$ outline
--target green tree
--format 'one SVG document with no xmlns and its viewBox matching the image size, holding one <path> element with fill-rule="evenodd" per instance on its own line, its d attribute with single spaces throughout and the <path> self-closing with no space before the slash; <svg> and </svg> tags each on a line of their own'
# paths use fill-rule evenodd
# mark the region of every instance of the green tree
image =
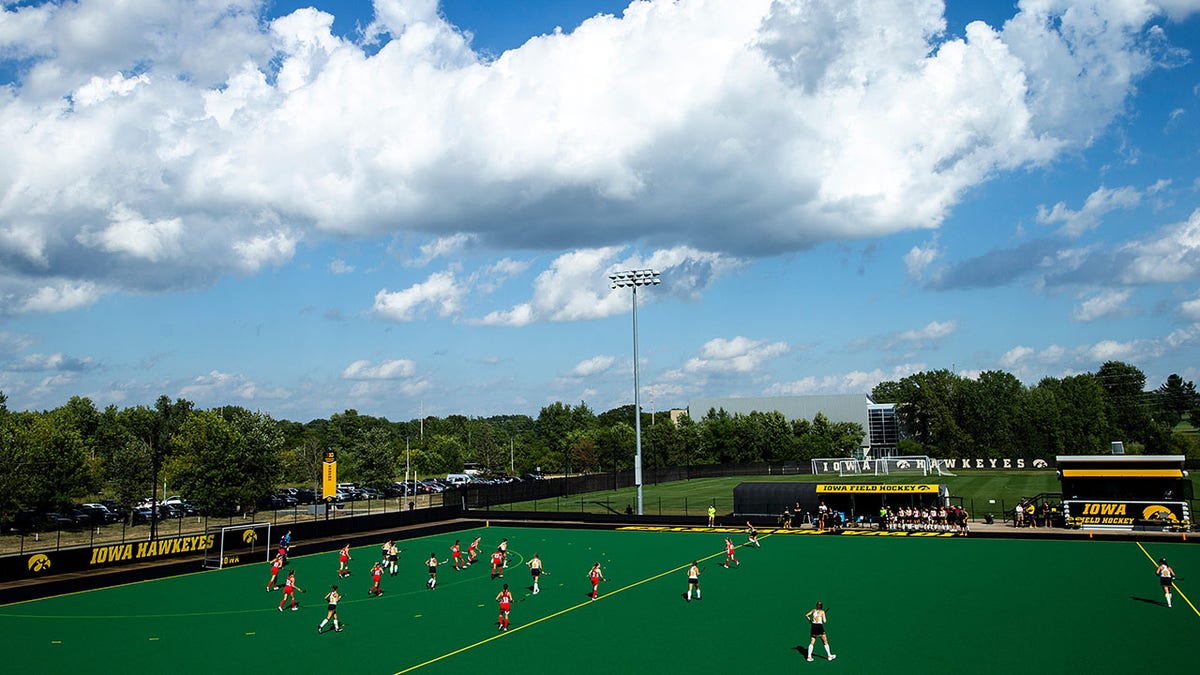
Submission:
<svg viewBox="0 0 1200 675">
<path fill-rule="evenodd" d="M 14 416 L 13 439 L 18 449 L 19 464 L 9 470 L 17 469 L 23 480 L 23 488 L 18 493 L 26 506 L 42 511 L 65 509 L 96 488 L 88 463 L 85 445 L 76 430 L 60 427 L 51 416 L 31 413 L 21 413 Z"/>
<path fill-rule="evenodd" d="M 1184 380 L 1179 374 L 1171 374 L 1164 383 L 1155 390 L 1155 400 L 1156 416 L 1159 421 L 1173 429 L 1183 418 L 1194 410 L 1200 407 L 1200 397 L 1193 382 Z"/>
<path fill-rule="evenodd" d="M 113 498 L 122 510 L 132 517 L 131 510 L 140 500 L 148 496 L 146 486 L 153 480 L 152 471 L 152 452 L 150 447 L 145 441 L 138 438 L 130 437 L 123 444 L 110 451 L 106 461 L 104 474 Z"/>
<path fill-rule="evenodd" d="M 380 427 L 359 430 L 353 443 L 351 474 L 366 487 L 381 489 L 390 485 L 398 478 L 398 467 L 395 441 L 388 429 Z"/>
<path fill-rule="evenodd" d="M 1110 361 L 1103 364 L 1094 376 L 1104 391 L 1109 409 L 1109 417 L 1121 439 L 1145 444 L 1154 435 L 1153 422 L 1150 412 L 1152 399 L 1145 390 L 1146 378 L 1143 372 L 1132 365 L 1116 361 Z"/>
<path fill-rule="evenodd" d="M 1026 390 L 1019 380 L 1011 374 L 999 371 L 985 371 L 975 380 L 965 379 L 960 382 L 956 417 L 960 420 L 963 432 L 974 443 L 976 456 L 993 457 L 1015 457 L 1023 454 L 1018 439 L 1025 403 Z"/>
<path fill-rule="evenodd" d="M 257 498 L 273 491 L 279 475 L 282 436 L 268 416 L 235 408 L 226 408 L 221 411 L 213 410 L 194 412 L 187 417 L 171 440 L 172 454 L 167 470 L 172 480 L 191 501 L 202 509 L 211 512 L 222 506 L 233 505 L 246 508 L 254 504 Z"/>
</svg>

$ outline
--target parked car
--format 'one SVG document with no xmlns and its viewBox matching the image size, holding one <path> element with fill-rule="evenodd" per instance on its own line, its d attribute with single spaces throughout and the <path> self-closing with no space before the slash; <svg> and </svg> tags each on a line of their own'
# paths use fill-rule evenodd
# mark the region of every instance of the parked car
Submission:
<svg viewBox="0 0 1200 675">
<path fill-rule="evenodd" d="M 317 501 L 318 495 L 314 490 L 306 489 L 297 489 L 293 496 L 297 499 L 297 504 L 310 504 Z"/>
<path fill-rule="evenodd" d="M 257 504 L 258 510 L 277 510 L 285 508 L 289 508 L 288 498 L 278 495 L 268 495 L 258 499 Z M 295 498 L 290 498 L 292 501 L 291 507 L 295 505 Z"/>
<path fill-rule="evenodd" d="M 94 520 L 101 524 L 116 522 L 121 521 L 121 516 L 111 510 L 106 506 L 100 503 L 84 503 L 79 506 L 80 509 L 92 515 Z"/>
<path fill-rule="evenodd" d="M 148 506 L 138 506 L 132 510 L 132 524 L 147 524 L 154 520 L 153 515 L 153 510 Z"/>
<path fill-rule="evenodd" d="M 80 525 L 77 521 L 69 515 L 57 512 L 47 512 L 43 518 L 46 528 L 51 530 L 64 529 L 72 529 Z"/>
</svg>

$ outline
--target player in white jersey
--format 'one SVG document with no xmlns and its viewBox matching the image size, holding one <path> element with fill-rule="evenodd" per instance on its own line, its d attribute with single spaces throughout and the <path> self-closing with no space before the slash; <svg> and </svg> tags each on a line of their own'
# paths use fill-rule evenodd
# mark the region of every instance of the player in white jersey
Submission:
<svg viewBox="0 0 1200 675">
<path fill-rule="evenodd" d="M 335 632 L 342 632 L 343 628 L 339 624 L 337 613 L 337 605 L 341 597 L 337 585 L 331 585 L 331 591 L 324 596 L 328 603 L 327 608 L 327 615 L 318 627 L 318 634 L 321 634 L 329 621 L 332 620 Z"/>
<path fill-rule="evenodd" d="M 1156 572 L 1159 578 L 1165 597 L 1168 608 L 1172 606 L 1172 590 L 1175 574 L 1173 570 L 1168 564 L 1166 558 L 1160 558 Z"/>
<path fill-rule="evenodd" d="M 822 602 L 818 601 L 815 608 L 807 613 L 806 617 L 810 622 L 810 641 L 807 652 L 807 661 L 813 661 L 812 653 L 815 641 L 818 637 L 822 639 L 828 660 L 833 661 L 837 656 L 831 652 L 825 628 L 827 617 Z"/>
</svg>

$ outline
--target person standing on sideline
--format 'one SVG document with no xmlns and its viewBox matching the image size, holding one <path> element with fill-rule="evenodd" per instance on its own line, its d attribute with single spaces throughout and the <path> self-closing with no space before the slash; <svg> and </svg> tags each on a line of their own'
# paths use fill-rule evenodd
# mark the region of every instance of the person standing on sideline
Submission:
<svg viewBox="0 0 1200 675">
<path fill-rule="evenodd" d="M 509 624 L 509 614 L 511 607 L 512 595 L 506 582 L 501 591 L 496 598 L 499 603 L 499 613 L 498 625 L 500 631 L 507 631 Z"/>
<path fill-rule="evenodd" d="M 539 580 L 542 570 L 543 565 L 537 553 L 534 553 L 530 561 L 525 564 L 530 568 L 532 579 L 532 594 L 539 594 Z"/>
<path fill-rule="evenodd" d="M 371 573 L 373 585 L 369 591 L 369 594 L 377 597 L 383 594 L 380 584 L 383 571 L 382 563 L 378 562 L 372 568 Z"/>
<path fill-rule="evenodd" d="M 427 588 L 431 590 L 435 588 L 436 584 L 437 570 L 438 565 L 445 563 L 447 561 L 438 561 L 435 554 L 431 552 L 430 557 L 426 562 L 428 567 L 429 577 L 427 581 Z"/>
<path fill-rule="evenodd" d="M 735 546 L 729 537 L 725 537 L 726 553 L 725 561 L 722 566 L 728 568 L 731 561 L 735 563 L 735 566 L 740 567 L 740 562 L 736 560 L 735 553 Z"/>
<path fill-rule="evenodd" d="M 458 571 L 466 566 L 465 565 L 462 559 L 462 555 L 460 541 L 456 539 L 451 548 L 452 557 L 454 565 L 454 570 Z"/>
<path fill-rule="evenodd" d="M 708 527 L 710 528 L 714 527 L 715 523 L 715 519 L 716 513 L 715 504 L 710 504 L 707 510 L 708 520 Z"/>
<path fill-rule="evenodd" d="M 596 600 L 598 596 L 598 586 L 601 580 L 606 581 L 608 580 L 602 574 L 600 562 L 596 561 L 588 573 L 588 577 L 592 582 L 591 600 Z"/>
<path fill-rule="evenodd" d="M 1168 564 L 1166 558 L 1160 558 L 1156 572 L 1159 578 L 1165 597 L 1168 608 L 1172 606 L 1172 590 L 1175 574 L 1173 570 Z"/>
<path fill-rule="evenodd" d="M 335 632 L 342 632 L 343 628 L 339 624 L 337 613 L 337 605 L 340 599 L 340 595 L 337 585 L 331 585 L 331 591 L 324 596 L 328 603 L 327 608 L 327 616 L 322 621 L 318 627 L 318 634 L 322 634 L 324 628 L 330 620 L 332 620 Z"/>
<path fill-rule="evenodd" d="M 276 583 L 277 577 L 283 565 L 283 556 L 278 554 L 272 561 L 271 566 L 271 577 L 266 587 L 267 593 L 277 589 Z"/>
<path fill-rule="evenodd" d="M 338 575 L 340 579 L 351 574 L 348 563 L 351 559 L 349 544 L 345 544 L 339 553 L 339 566 Z"/>
<path fill-rule="evenodd" d="M 285 604 L 290 600 L 291 602 L 291 610 L 295 611 L 298 609 L 294 595 L 296 591 L 305 592 L 295 584 L 295 570 L 289 570 L 283 589 L 283 597 L 278 607 L 278 611 L 282 612 Z"/>
<path fill-rule="evenodd" d="M 699 583 L 700 570 L 697 561 L 693 561 L 687 572 L 688 580 L 688 587 L 686 596 L 687 602 L 690 602 L 693 590 L 695 590 L 697 600 L 701 599 L 701 595 Z"/>
<path fill-rule="evenodd" d="M 815 641 L 818 637 L 823 641 L 828 660 L 833 661 L 837 656 L 831 652 L 825 628 L 825 624 L 827 620 L 826 614 L 822 602 L 818 601 L 815 608 L 811 610 L 806 614 L 806 618 L 810 621 L 810 641 L 807 652 L 807 661 L 813 661 L 812 653 Z"/>
</svg>

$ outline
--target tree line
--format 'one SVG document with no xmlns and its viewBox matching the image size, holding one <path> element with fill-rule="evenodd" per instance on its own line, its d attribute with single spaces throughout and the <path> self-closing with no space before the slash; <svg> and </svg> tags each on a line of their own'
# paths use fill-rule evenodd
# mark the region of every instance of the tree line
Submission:
<svg viewBox="0 0 1200 675">
<path fill-rule="evenodd" d="M 92 498 L 112 498 L 126 511 L 145 498 L 179 494 L 206 513 L 249 507 L 281 486 L 317 486 L 326 450 L 337 453 L 339 479 L 381 489 L 411 473 L 413 477 L 460 472 L 469 461 L 488 474 L 575 474 L 632 470 L 635 452 L 634 409 L 632 404 L 597 414 L 584 403 L 573 406 L 559 402 L 543 407 L 537 416 L 505 415 L 482 418 L 453 415 L 396 422 L 350 410 L 306 423 L 275 419 L 264 413 L 232 405 L 201 411 L 191 401 L 160 396 L 153 406 L 107 407 L 101 410 L 87 397 L 73 397 L 60 408 L 40 412 L 8 410 L 4 394 L 0 392 L 0 467 L 0 520 L 21 509 L 52 512 Z M 860 445 L 865 432 L 858 423 L 835 423 L 819 413 L 813 420 L 787 421 L 780 412 L 734 414 L 712 409 L 697 421 L 684 416 L 675 424 L 662 414 L 642 413 L 643 467 L 804 459 L 813 456 L 838 456 Z"/>
<path fill-rule="evenodd" d="M 917 373 L 896 381 L 881 382 L 870 394 L 877 403 L 894 403 L 907 437 L 900 441 L 900 454 L 925 454 L 936 457 L 1016 457 L 1051 458 L 1057 455 L 1108 453 L 1112 441 L 1123 441 L 1127 453 L 1200 455 L 1200 448 L 1194 435 L 1176 430 L 1184 422 L 1200 428 L 1200 397 L 1193 383 L 1174 373 L 1155 390 L 1146 390 L 1147 378 L 1136 366 L 1111 360 L 1094 372 L 1059 378 L 1048 377 L 1027 388 L 1012 374 L 1001 371 L 985 371 L 976 378 L 964 377 L 944 369 Z"/>
<path fill-rule="evenodd" d="M 556 402 L 542 408 L 538 415 L 450 416 L 397 421 L 347 411 L 300 424 L 236 406 L 200 410 L 190 401 L 162 396 L 151 406 L 97 408 L 87 397 L 73 397 L 60 408 L 39 412 L 10 412 L 0 391 L 0 515 L 20 509 L 57 510 L 88 498 L 107 497 L 126 508 L 151 495 L 181 494 L 204 511 L 250 506 L 282 485 L 316 486 L 326 450 L 337 452 L 340 478 L 378 488 L 411 474 L 426 477 L 460 471 L 468 461 L 493 474 L 614 472 L 632 469 L 635 451 L 634 410 L 631 404 L 596 414 L 587 405 Z M 926 371 L 875 386 L 872 399 L 895 404 L 907 436 L 900 441 L 899 453 L 947 457 L 1046 457 L 1107 452 L 1111 440 L 1125 440 L 1128 452 L 1197 454 L 1196 441 L 1174 429 L 1183 421 L 1200 422 L 1200 398 L 1193 384 L 1174 374 L 1154 391 L 1145 391 L 1146 376 L 1129 364 L 1109 361 L 1095 373 L 1045 379 L 1030 388 L 1005 372 L 989 371 L 970 379 L 945 370 Z M 834 422 L 821 413 L 810 419 L 787 420 L 778 410 L 735 415 L 718 408 L 672 422 L 663 414 L 641 413 L 643 468 L 728 463 L 805 461 L 813 457 L 846 457 L 862 446 L 866 431 L 856 422 Z"/>
</svg>

